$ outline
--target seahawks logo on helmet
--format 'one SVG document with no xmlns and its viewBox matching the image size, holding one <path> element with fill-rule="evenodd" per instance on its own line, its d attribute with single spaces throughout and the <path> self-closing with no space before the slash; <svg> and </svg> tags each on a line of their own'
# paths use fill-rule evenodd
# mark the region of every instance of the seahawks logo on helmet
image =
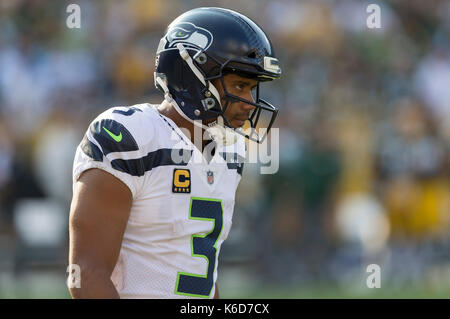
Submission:
<svg viewBox="0 0 450 319">
<path fill-rule="evenodd" d="M 171 27 L 167 34 L 161 39 L 157 52 L 157 54 L 163 51 L 177 49 L 177 44 L 180 43 L 187 49 L 202 50 L 200 51 L 207 50 L 213 42 L 213 37 L 210 31 L 187 22 L 183 22 Z"/>
</svg>

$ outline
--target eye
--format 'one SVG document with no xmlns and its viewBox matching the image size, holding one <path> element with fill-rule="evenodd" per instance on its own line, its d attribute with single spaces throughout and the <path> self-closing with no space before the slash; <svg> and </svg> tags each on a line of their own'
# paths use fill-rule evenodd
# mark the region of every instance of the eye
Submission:
<svg viewBox="0 0 450 319">
<path fill-rule="evenodd" d="M 244 85 L 242 84 L 237 84 L 235 87 L 237 91 L 243 91 L 244 89 Z"/>
</svg>

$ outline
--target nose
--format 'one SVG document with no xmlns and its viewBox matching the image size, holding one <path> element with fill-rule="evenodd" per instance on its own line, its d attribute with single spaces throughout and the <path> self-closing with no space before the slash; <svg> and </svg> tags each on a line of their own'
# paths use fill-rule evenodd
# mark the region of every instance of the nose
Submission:
<svg viewBox="0 0 450 319">
<path fill-rule="evenodd" d="M 253 102 L 255 102 L 254 98 L 252 94 L 251 90 L 248 90 L 243 97 L 246 100 Z M 242 105 L 245 111 L 250 111 L 254 109 L 256 107 L 252 105 L 247 103 L 242 102 Z"/>
<path fill-rule="evenodd" d="M 256 107 L 250 104 L 243 102 L 242 101 L 241 105 L 244 112 L 249 112 L 256 108 Z M 249 100 L 252 101 L 253 103 L 253 100 Z"/>
</svg>

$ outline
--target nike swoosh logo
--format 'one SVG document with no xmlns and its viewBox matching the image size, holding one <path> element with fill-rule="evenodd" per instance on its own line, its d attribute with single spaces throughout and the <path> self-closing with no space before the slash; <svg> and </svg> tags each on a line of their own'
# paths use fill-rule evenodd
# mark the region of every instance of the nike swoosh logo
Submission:
<svg viewBox="0 0 450 319">
<path fill-rule="evenodd" d="M 119 135 L 115 135 L 115 134 L 111 132 L 103 126 L 103 129 L 117 142 L 121 142 L 122 138 L 122 133 L 121 131 Z"/>
</svg>

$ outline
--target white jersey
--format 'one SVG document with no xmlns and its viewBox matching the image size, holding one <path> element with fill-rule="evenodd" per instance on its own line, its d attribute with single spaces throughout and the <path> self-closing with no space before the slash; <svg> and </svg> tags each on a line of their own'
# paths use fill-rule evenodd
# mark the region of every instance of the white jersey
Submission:
<svg viewBox="0 0 450 319">
<path fill-rule="evenodd" d="M 114 107 L 102 113 L 92 122 L 76 152 L 73 170 L 74 184 L 83 171 L 92 168 L 99 168 L 112 174 L 128 186 L 133 196 L 132 208 L 124 235 L 119 258 L 111 278 L 121 298 L 186 298 L 190 297 L 213 298 L 217 276 L 218 257 L 222 243 L 227 238 L 232 222 L 236 188 L 240 181 L 245 153 L 245 140 L 241 136 L 235 145 L 218 147 L 211 161 L 207 163 L 200 152 L 183 133 L 172 120 L 160 114 L 154 105 L 142 104 L 131 107 Z"/>
</svg>

